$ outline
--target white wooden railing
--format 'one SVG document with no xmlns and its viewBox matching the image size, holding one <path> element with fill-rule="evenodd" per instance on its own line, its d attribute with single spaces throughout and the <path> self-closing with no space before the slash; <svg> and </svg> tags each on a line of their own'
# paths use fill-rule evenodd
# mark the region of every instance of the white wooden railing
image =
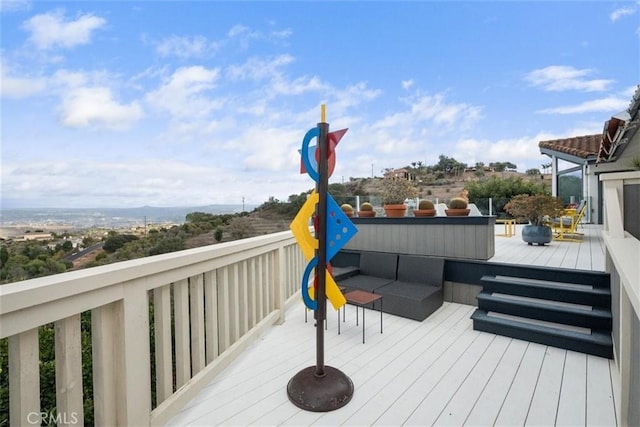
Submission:
<svg viewBox="0 0 640 427">
<path fill-rule="evenodd" d="M 41 424 L 38 328 L 53 322 L 55 327 L 56 387 L 56 421 L 60 424 L 83 424 L 82 351 L 80 337 L 80 313 L 91 310 L 91 327 L 94 415 L 96 425 L 161 425 L 169 419 L 267 327 L 282 322 L 286 306 L 297 298 L 301 277 L 306 263 L 289 231 L 124 262 L 0 286 L 0 338 L 9 338 L 10 425 Z M 156 390 L 157 406 L 152 409 L 152 386 Z M 155 385 L 151 384 L 151 363 L 156 371 Z M 155 358 L 150 349 L 151 333 L 155 340 Z"/>
<path fill-rule="evenodd" d="M 615 173 L 602 174 L 600 179 L 603 183 L 603 192 L 605 208 L 605 222 L 603 232 L 604 241 L 606 246 L 607 270 L 619 281 L 620 287 L 618 304 L 619 308 L 619 316 L 614 321 L 614 328 L 619 328 L 619 342 L 614 344 L 614 349 L 617 365 L 620 371 L 621 387 L 621 409 L 622 425 L 630 425 L 629 418 L 632 405 L 636 405 L 640 396 L 640 391 L 637 384 L 633 385 L 632 376 L 640 372 L 640 355 L 634 354 L 632 346 L 632 339 L 637 340 L 639 331 L 632 325 L 637 324 L 640 314 L 640 241 L 624 229 L 624 185 L 640 185 L 640 172 Z M 637 214 L 637 209 L 631 210 Z"/>
</svg>

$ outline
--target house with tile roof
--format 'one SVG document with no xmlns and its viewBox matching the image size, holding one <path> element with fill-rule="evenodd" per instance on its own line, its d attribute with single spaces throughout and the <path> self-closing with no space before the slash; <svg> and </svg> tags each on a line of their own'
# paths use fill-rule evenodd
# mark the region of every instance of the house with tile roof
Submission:
<svg viewBox="0 0 640 427">
<path fill-rule="evenodd" d="M 587 222 L 602 224 L 604 219 L 603 214 L 602 182 L 599 175 L 606 173 L 630 171 L 637 168 L 637 162 L 640 158 L 640 132 L 636 132 L 640 126 L 640 85 L 638 85 L 627 109 L 613 116 L 605 122 L 603 132 L 599 134 L 579 136 L 569 138 L 541 141 L 539 143 L 540 152 L 552 158 L 552 194 L 565 198 L 570 195 L 561 194 L 559 182 L 566 176 L 579 176 L 582 184 L 581 194 L 574 195 L 578 204 L 580 199 L 586 199 L 588 206 L 586 218 Z M 575 165 L 562 169 L 560 167 L 560 160 Z"/>
</svg>

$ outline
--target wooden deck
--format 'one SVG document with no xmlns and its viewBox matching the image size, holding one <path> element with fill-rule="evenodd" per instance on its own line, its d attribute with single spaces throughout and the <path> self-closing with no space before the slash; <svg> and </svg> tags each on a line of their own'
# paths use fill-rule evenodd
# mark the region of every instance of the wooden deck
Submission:
<svg viewBox="0 0 640 427">
<path fill-rule="evenodd" d="M 605 359 L 472 330 L 470 316 L 475 307 L 445 302 L 443 307 L 423 322 L 419 322 L 384 314 L 384 334 L 380 334 L 378 314 L 368 311 L 366 344 L 362 344 L 361 327 L 355 325 L 355 308 L 349 306 L 341 335 L 337 334 L 337 318 L 330 312 L 325 339 L 325 363 L 341 370 L 351 378 L 355 387 L 353 398 L 344 408 L 327 413 L 304 412 L 288 401 L 286 390 L 287 383 L 296 372 L 315 363 L 315 335 L 313 322 L 305 323 L 302 304 L 298 304 L 287 313 L 287 322 L 271 329 L 185 407 L 181 413 L 170 421 L 169 425 L 321 425 L 325 426 L 400 425 L 559 425 L 617 426 L 613 389 L 618 381 L 614 362 Z"/>
<path fill-rule="evenodd" d="M 384 334 L 380 333 L 379 314 L 367 310 L 366 344 L 362 343 L 362 324 L 355 326 L 355 307 L 348 306 L 346 319 L 338 336 L 336 313 L 329 307 L 328 326 L 325 336 L 325 364 L 341 370 L 351 378 L 355 387 L 353 398 L 344 408 L 326 413 L 305 412 L 288 401 L 286 390 L 287 382 L 301 369 L 315 364 L 315 330 L 312 321 L 305 323 L 303 303 L 298 303 L 287 312 L 284 324 L 270 329 L 189 403 L 169 424 L 177 426 L 212 425 L 252 425 L 337 426 L 456 425 L 618 426 L 615 390 L 619 389 L 619 378 L 614 362 L 606 359 L 473 330 L 470 318 L 475 306 L 447 303 L 422 323 L 384 313 Z M 584 225 L 585 237 L 583 243 L 553 242 L 547 246 L 528 246 L 518 237 L 496 237 L 496 256 L 490 261 L 604 271 L 604 249 L 599 226 Z"/>
<path fill-rule="evenodd" d="M 605 271 L 605 259 L 604 255 L 605 247 L 602 235 L 602 225 L 588 224 L 583 224 L 578 228 L 584 235 L 581 242 L 565 241 L 552 241 L 549 245 L 539 246 L 535 245 L 529 246 L 522 241 L 521 235 L 522 225 L 516 225 L 516 236 L 508 237 L 499 236 L 498 234 L 504 234 L 504 225 L 496 225 L 495 255 L 491 258 L 489 262 L 497 262 L 543 266 L 584 270 Z"/>
</svg>

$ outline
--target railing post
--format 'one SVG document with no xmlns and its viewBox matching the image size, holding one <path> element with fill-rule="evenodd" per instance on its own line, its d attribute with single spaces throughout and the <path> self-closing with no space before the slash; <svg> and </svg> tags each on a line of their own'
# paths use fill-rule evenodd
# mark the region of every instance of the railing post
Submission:
<svg viewBox="0 0 640 427">
<path fill-rule="evenodd" d="M 206 364 L 205 359 L 204 303 L 203 274 L 190 277 L 189 282 L 190 299 L 189 297 L 190 311 L 191 350 L 191 357 L 192 375 L 202 370 Z"/>
<path fill-rule="evenodd" d="M 77 314 L 55 322 L 55 356 L 56 406 L 57 413 L 62 424 L 84 424 L 83 407 L 82 366 L 81 335 L 81 315 Z"/>
<path fill-rule="evenodd" d="M 166 285 L 153 290 L 154 309 L 155 353 L 156 379 L 156 393 L 157 403 L 159 404 L 168 398 L 173 392 L 172 350 L 171 323 L 171 292 L 170 285 Z"/>
<path fill-rule="evenodd" d="M 187 382 L 191 377 L 190 335 L 189 326 L 189 290 L 188 279 L 184 279 L 173 283 L 174 310 L 175 338 L 176 388 L 179 388 Z"/>
<path fill-rule="evenodd" d="M 116 349 L 119 357 L 116 375 L 118 376 L 118 416 L 117 425 L 148 425 L 150 420 L 151 404 L 149 321 L 149 305 L 147 291 L 143 287 L 129 286 L 123 286 L 124 298 L 119 305 L 118 322 L 118 328 L 120 332 L 119 343 L 120 348 Z"/>
<path fill-rule="evenodd" d="M 116 365 L 118 356 L 115 350 L 117 344 L 118 328 L 116 312 L 118 302 L 92 309 L 91 333 L 92 337 L 92 351 L 94 418 L 96 425 L 105 425 L 110 426 L 117 425 L 117 398 Z"/>
<path fill-rule="evenodd" d="M 209 364 L 219 356 L 219 341 L 218 318 L 218 302 L 217 279 L 216 271 L 209 271 L 204 273 L 205 299 L 205 321 L 206 357 L 206 363 Z"/>
<path fill-rule="evenodd" d="M 25 332 L 8 337 L 9 379 L 10 420 L 12 425 L 40 424 L 40 397 L 39 354 L 38 327 Z M 38 415 L 35 419 L 33 414 Z"/>
<path fill-rule="evenodd" d="M 276 256 L 274 272 L 274 279 L 275 289 L 274 300 L 275 308 L 280 312 L 276 324 L 282 324 L 285 320 L 285 309 L 286 265 L 286 257 L 284 248 L 281 244 L 276 253 Z"/>
</svg>

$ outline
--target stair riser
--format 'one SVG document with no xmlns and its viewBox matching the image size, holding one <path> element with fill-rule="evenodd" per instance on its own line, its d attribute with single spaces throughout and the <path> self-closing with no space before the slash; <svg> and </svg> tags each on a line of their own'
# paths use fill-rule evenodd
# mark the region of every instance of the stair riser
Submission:
<svg viewBox="0 0 640 427">
<path fill-rule="evenodd" d="M 489 322 L 483 320 L 473 319 L 474 329 L 495 334 L 551 346 L 607 358 L 613 358 L 613 354 L 612 347 L 565 337 L 558 337 L 550 334 L 522 329 L 516 326 L 511 326 Z"/>
<path fill-rule="evenodd" d="M 540 288 L 535 286 L 516 285 L 487 282 L 483 284 L 483 289 L 488 292 L 500 293 L 504 294 L 528 297 L 576 304 L 593 306 L 609 308 L 611 304 L 611 299 L 610 295 L 603 295 L 580 290 L 563 288 L 559 289 Z"/>
<path fill-rule="evenodd" d="M 490 300 L 478 298 L 478 308 L 483 310 L 507 314 L 516 316 L 545 321 L 594 329 L 600 329 L 611 330 L 611 317 L 595 316 L 590 313 L 580 314 L 582 313 L 563 312 L 561 307 L 554 309 L 548 309 L 537 307 L 526 306 L 509 302 Z"/>
</svg>

